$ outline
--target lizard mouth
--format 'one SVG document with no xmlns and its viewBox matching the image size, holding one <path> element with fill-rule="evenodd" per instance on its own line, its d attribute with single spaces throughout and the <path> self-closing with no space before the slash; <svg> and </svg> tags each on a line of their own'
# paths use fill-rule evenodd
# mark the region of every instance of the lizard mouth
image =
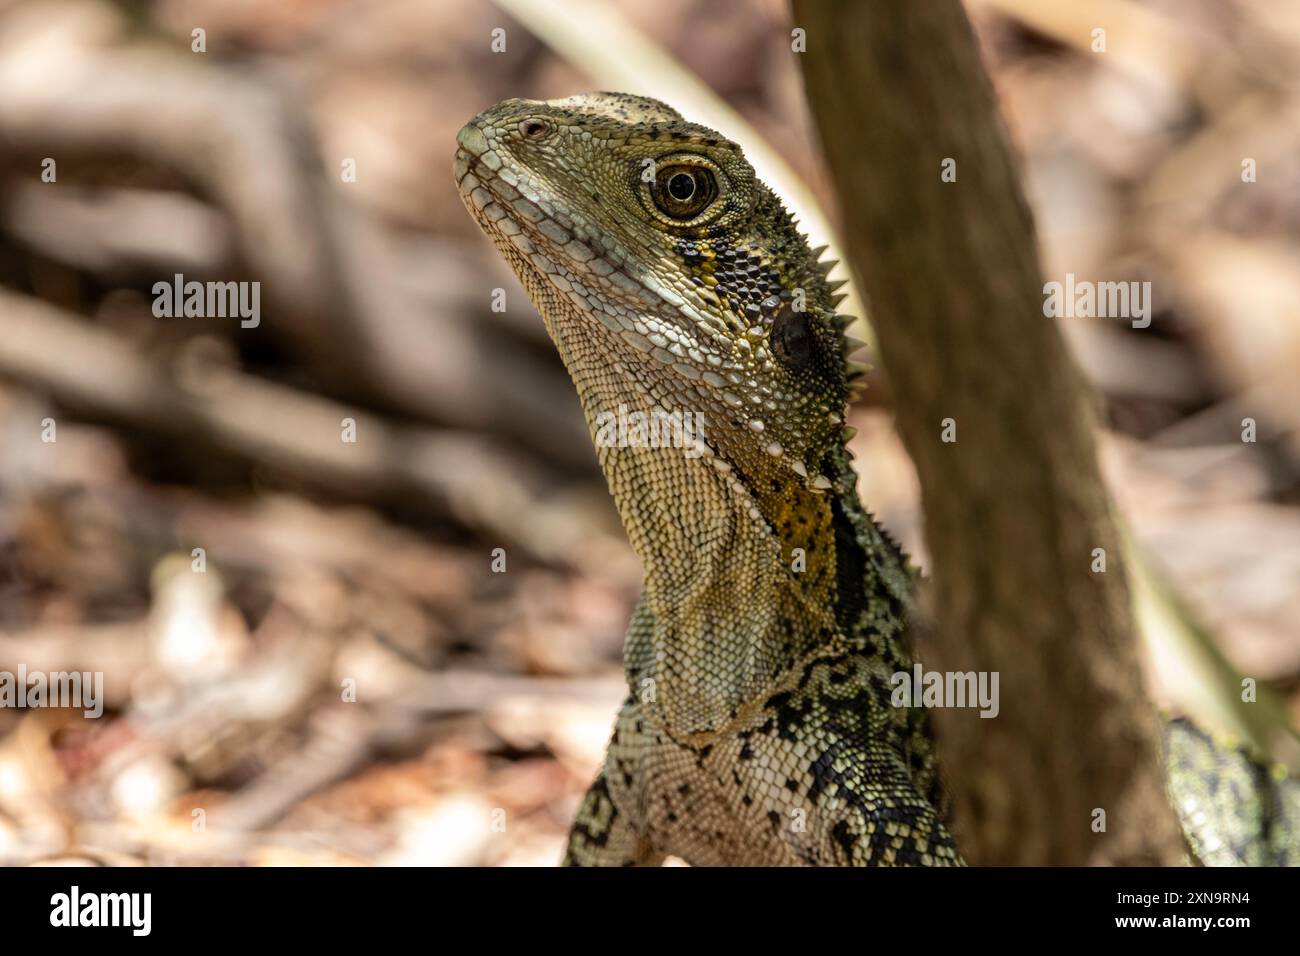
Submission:
<svg viewBox="0 0 1300 956">
<path fill-rule="evenodd" d="M 729 351 L 722 324 L 704 311 L 693 308 L 676 291 L 652 273 L 637 267 L 638 256 L 631 254 L 602 226 L 567 214 L 565 199 L 516 163 L 504 146 L 496 147 L 475 120 L 459 131 L 453 169 L 461 199 L 470 213 L 522 276 L 550 286 L 580 314 L 591 317 L 634 348 L 668 365 L 685 365 L 694 350 L 701 364 L 703 353 Z M 721 382 L 719 374 L 709 370 L 704 377 Z"/>
<path fill-rule="evenodd" d="M 569 296 L 587 312 L 593 299 L 613 303 L 623 301 L 637 308 L 651 308 L 663 305 L 621 267 L 627 258 L 593 227 L 584 227 L 565 214 L 562 203 L 545 194 L 528 172 L 517 167 L 503 147 L 493 148 L 488 137 L 474 121 L 459 130 L 453 170 L 462 200 L 473 217 L 507 252 L 518 256 L 563 293 L 570 292 L 580 274 L 587 284 L 602 286 L 598 295 Z"/>
</svg>

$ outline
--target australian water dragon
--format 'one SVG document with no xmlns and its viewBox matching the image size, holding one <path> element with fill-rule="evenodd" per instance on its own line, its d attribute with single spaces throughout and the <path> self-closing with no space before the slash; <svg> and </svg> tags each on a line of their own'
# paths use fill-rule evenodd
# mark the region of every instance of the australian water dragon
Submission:
<svg viewBox="0 0 1300 956">
<path fill-rule="evenodd" d="M 737 145 L 648 98 L 600 92 L 547 103 L 511 99 L 481 114 L 460 131 L 454 171 L 465 206 L 514 269 L 541 315 L 576 388 L 611 492 L 646 576 L 625 641 L 625 667 L 630 694 L 618 717 L 603 769 L 582 802 L 566 853 L 567 864 L 648 864 L 672 853 L 694 864 L 956 866 L 962 862 L 945 822 L 934 747 L 924 709 L 891 706 L 891 675 L 913 667 L 905 624 L 913 584 L 906 560 L 858 500 L 844 413 L 858 375 L 827 264 L 811 249 L 777 196 L 757 178 Z M 1174 789 L 1176 801 L 1192 802 L 1191 844 L 1210 861 L 1284 862 L 1296 845 L 1273 803 L 1296 799 L 1242 762 L 1239 774 L 1214 791 Z M 605 441 L 604 424 L 630 411 L 668 422 L 686 412 L 703 425 L 684 449 L 650 441 Z M 1192 732 L 1176 732 L 1191 743 L 1172 767 L 1220 766 L 1215 750 Z M 1249 804 L 1257 817 L 1222 836 L 1211 818 Z"/>
</svg>

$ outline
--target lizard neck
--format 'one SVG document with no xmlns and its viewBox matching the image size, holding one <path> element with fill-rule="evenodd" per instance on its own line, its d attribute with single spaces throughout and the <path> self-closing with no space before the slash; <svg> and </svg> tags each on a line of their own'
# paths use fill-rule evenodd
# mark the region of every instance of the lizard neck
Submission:
<svg viewBox="0 0 1300 956">
<path fill-rule="evenodd" d="M 756 696 L 767 695 L 809 655 L 852 647 L 894 663 L 902 659 L 899 641 L 910 584 L 902 557 L 858 503 L 856 477 L 844 448 L 833 448 L 822 464 L 822 473 L 833 477 L 832 489 L 817 492 L 793 472 L 784 480 L 750 478 L 763 472 L 745 459 L 744 443 L 728 442 L 732 423 L 702 413 L 701 431 L 709 449 L 701 455 L 692 439 L 684 449 L 610 440 L 629 436 L 610 425 L 639 413 L 649 417 L 659 401 L 639 388 L 635 368 L 644 356 L 613 343 L 594 364 L 586 337 L 565 341 L 575 324 L 547 322 L 578 391 L 604 473 L 630 541 L 645 569 L 645 589 L 625 647 L 625 666 L 631 690 L 675 737 L 705 739 L 728 725 Z"/>
</svg>

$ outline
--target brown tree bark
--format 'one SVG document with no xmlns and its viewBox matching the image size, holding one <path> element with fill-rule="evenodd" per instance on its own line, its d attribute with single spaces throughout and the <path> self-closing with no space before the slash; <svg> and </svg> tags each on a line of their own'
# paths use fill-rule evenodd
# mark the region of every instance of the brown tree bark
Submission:
<svg viewBox="0 0 1300 956">
<path fill-rule="evenodd" d="M 958 0 L 857 3 L 846 0 L 795 0 L 793 25 L 807 29 L 807 52 L 798 57 L 843 210 L 844 238 L 867 299 L 896 402 L 898 427 L 920 475 L 931 564 L 935 633 L 923 659 L 932 669 L 1000 672 L 1000 714 L 982 720 L 971 710 L 936 710 L 943 768 L 955 803 L 954 827 L 964 856 L 977 864 L 1177 863 L 1183 859 L 1179 827 L 1164 793 L 1156 717 L 1144 694 L 1117 530 L 1095 459 L 1092 402 L 1052 319 L 1045 318 L 1033 223 L 971 26 Z M 956 182 L 941 180 L 943 161 L 955 160 Z M 1105 549 L 1105 573 L 1091 570 L 1097 548 Z M 1097 810 L 1105 813 L 1105 832 L 1096 832 Z M 957 441 L 942 440 L 949 418 Z"/>
</svg>

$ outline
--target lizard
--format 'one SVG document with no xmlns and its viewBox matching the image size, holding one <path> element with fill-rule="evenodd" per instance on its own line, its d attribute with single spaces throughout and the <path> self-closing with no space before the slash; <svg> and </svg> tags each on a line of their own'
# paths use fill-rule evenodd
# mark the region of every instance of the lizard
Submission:
<svg viewBox="0 0 1300 956">
<path fill-rule="evenodd" d="M 630 693 L 619 712 L 602 768 L 579 805 L 562 861 L 567 865 L 653 865 L 672 855 L 694 865 L 964 866 L 950 830 L 933 734 L 925 708 L 893 705 L 891 676 L 913 668 L 915 570 L 858 497 L 845 412 L 866 368 L 850 359 L 857 348 L 823 249 L 813 249 L 776 193 L 759 180 L 737 144 L 648 97 L 603 92 L 547 101 L 509 99 L 479 114 L 458 132 L 453 172 L 464 206 L 522 282 L 574 384 L 620 519 L 644 570 L 644 586 L 624 639 L 624 667 Z M 1243 840 L 1220 840 L 1204 812 L 1226 802 L 1194 787 L 1173 792 L 1195 818 L 1193 846 L 1236 861 Z M 607 424 L 630 410 L 654 421 L 699 421 L 685 441 L 647 441 L 644 430 L 615 441 Z M 1177 731 L 1171 766 L 1205 765 L 1213 752 L 1196 733 Z"/>
<path fill-rule="evenodd" d="M 620 408 L 700 415 L 700 436 L 688 448 L 598 446 L 598 457 L 631 543 L 645 567 L 645 585 L 624 642 L 629 695 L 619 715 L 604 767 L 580 806 L 565 859 L 572 864 L 654 863 L 670 853 L 694 864 L 955 864 L 961 862 L 944 822 L 933 746 L 923 713 L 890 705 L 890 675 L 913 666 L 904 625 L 912 586 L 904 556 L 860 504 L 846 445 L 845 405 L 856 376 L 827 263 L 809 246 L 778 197 L 760 181 L 736 144 L 649 98 L 600 93 L 544 103 L 511 99 L 480 115 L 459 132 L 455 171 L 465 206 L 514 269 L 540 313 L 574 384 L 592 432 Z"/>
</svg>

